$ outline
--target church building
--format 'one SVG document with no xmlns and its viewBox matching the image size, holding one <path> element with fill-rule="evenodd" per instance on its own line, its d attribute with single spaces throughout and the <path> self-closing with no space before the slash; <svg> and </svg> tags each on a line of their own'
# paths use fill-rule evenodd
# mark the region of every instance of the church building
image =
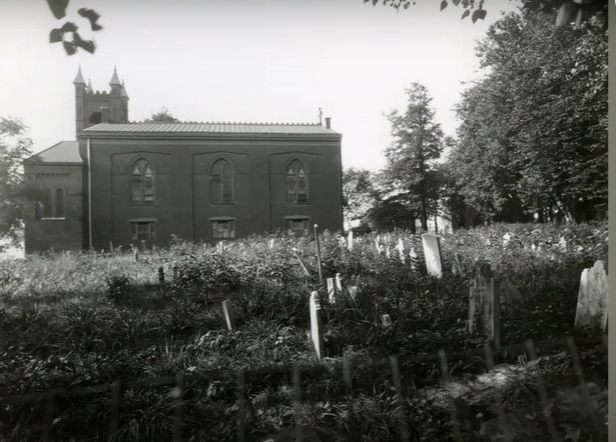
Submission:
<svg viewBox="0 0 616 442">
<path fill-rule="evenodd" d="M 281 230 L 288 230 L 300 235 L 317 223 L 318 230 L 341 231 L 343 225 L 342 204 L 341 134 L 331 129 L 329 117 L 322 124 L 242 123 L 190 123 L 129 122 L 129 96 L 115 69 L 110 82 L 111 91 L 95 92 L 79 70 L 74 82 L 75 94 L 76 140 L 60 142 L 24 161 L 25 170 L 45 188 L 45 197 L 26 211 L 25 228 L 25 253 L 87 249 L 108 250 L 112 247 L 166 247 L 174 234 L 182 240 L 197 242 L 229 240 Z"/>
</svg>

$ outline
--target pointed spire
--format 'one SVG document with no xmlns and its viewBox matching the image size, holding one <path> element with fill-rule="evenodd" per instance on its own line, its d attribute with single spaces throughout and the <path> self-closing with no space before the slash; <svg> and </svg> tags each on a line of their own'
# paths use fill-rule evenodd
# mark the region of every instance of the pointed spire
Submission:
<svg viewBox="0 0 616 442">
<path fill-rule="evenodd" d="M 125 87 L 124 80 L 122 80 L 121 97 L 125 98 L 129 98 Z"/>
<path fill-rule="evenodd" d="M 112 86 L 121 86 L 121 84 L 118 76 L 117 73 L 116 67 L 114 65 L 114 72 L 109 84 Z"/>
<path fill-rule="evenodd" d="M 81 84 L 79 85 L 84 85 L 86 84 L 83 76 L 81 70 L 81 65 L 79 65 L 79 68 L 78 73 L 73 83 L 74 85 Z"/>
<path fill-rule="evenodd" d="M 86 92 L 89 93 L 93 93 L 93 89 L 91 83 L 91 79 L 89 79 L 88 82 L 88 84 L 86 88 Z"/>
</svg>

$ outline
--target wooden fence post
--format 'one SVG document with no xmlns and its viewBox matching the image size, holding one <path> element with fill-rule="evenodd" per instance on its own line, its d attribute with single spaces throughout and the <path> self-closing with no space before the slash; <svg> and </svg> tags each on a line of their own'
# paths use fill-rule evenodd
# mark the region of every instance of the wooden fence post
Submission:
<svg viewBox="0 0 616 442">
<path fill-rule="evenodd" d="M 317 260 L 318 268 L 319 280 L 322 281 L 322 267 L 321 256 L 320 243 L 317 229 L 319 225 L 315 224 L 314 225 L 314 231 L 316 243 L 317 251 Z"/>
</svg>

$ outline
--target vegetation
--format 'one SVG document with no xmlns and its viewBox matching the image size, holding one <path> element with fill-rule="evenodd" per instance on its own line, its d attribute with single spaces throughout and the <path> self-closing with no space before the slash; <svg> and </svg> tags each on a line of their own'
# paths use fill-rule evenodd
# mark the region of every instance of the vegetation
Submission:
<svg viewBox="0 0 616 442">
<path fill-rule="evenodd" d="M 143 121 L 147 122 L 159 122 L 176 123 L 180 121 L 170 113 L 166 107 L 162 107 L 160 111 L 154 113 L 147 119 Z"/>
<path fill-rule="evenodd" d="M 442 374 L 436 353 L 441 347 L 448 352 L 448 370 L 454 380 L 471 379 L 485 371 L 482 348 L 486 337 L 468 334 L 463 321 L 468 317 L 468 286 L 478 262 L 490 262 L 496 277 L 509 277 L 523 295 L 523 303 L 502 296 L 502 345 L 521 343 L 525 339 L 548 340 L 570 334 L 576 338 L 586 378 L 607 386 L 607 349 L 601 345 L 598 331 L 572 330 L 580 272 L 598 259 L 607 259 L 607 223 L 590 223 L 561 228 L 551 225 L 500 225 L 447 235 L 443 239 L 444 275 L 440 280 L 426 275 L 422 261 L 415 273 L 394 254 L 389 258 L 375 251 L 373 235 L 357 238 L 352 252 L 341 246 L 340 238 L 326 232 L 320 239 L 325 277 L 340 273 L 344 285 L 359 287 L 355 300 L 344 294 L 332 305 L 317 277 L 314 239 L 279 234 L 226 243 L 222 256 L 213 247 L 176 242 L 169 249 L 142 253 L 137 263 L 130 254 L 105 255 L 94 253 L 30 256 L 24 261 L 0 262 L 0 397 L 59 390 L 133 379 L 218 372 L 218 379 L 187 382 L 183 406 L 184 440 L 236 441 L 237 381 L 234 370 L 246 369 L 246 440 L 254 440 L 297 422 L 313 425 L 324 441 L 396 441 L 403 422 L 413 441 L 454 440 L 449 411 L 421 393 L 422 389 L 440 387 Z M 170 385 L 148 388 L 126 388 L 114 440 L 167 441 L 173 438 L 173 401 Z M 108 441 L 110 391 L 91 396 L 58 399 L 53 422 L 54 440 Z M 570 355 L 560 349 L 541 348 L 535 368 L 521 368 L 526 375 L 502 389 L 506 412 L 538 401 L 537 384 L 541 379 L 550 397 L 576 382 Z M 45 403 L 4 406 L 0 424 L 0 438 L 9 442 L 40 439 Z M 464 441 L 490 440 L 478 434 L 479 424 L 496 417 L 491 396 L 481 401 L 456 400 Z M 312 289 L 321 293 L 326 358 L 318 363 L 307 334 L 309 325 L 308 296 Z M 291 362 L 301 364 L 302 404 L 295 413 Z M 400 399 L 395 395 L 388 355 L 398 354 L 402 384 Z M 220 301 L 230 299 L 236 318 L 236 330 L 226 330 Z M 346 389 L 342 374 L 342 359 L 351 361 L 353 392 Z M 500 352 L 494 362 L 516 364 L 518 352 Z M 579 441 L 590 440 L 590 420 L 579 422 Z M 404 233 L 405 248 L 421 250 L 418 237 Z M 295 247 L 312 276 L 304 277 L 291 248 Z M 394 324 L 386 329 L 380 326 L 380 314 L 389 313 Z M 157 267 L 163 266 L 169 283 L 157 283 Z M 457 258 L 462 270 L 454 275 L 450 269 Z M 510 242 L 501 248 L 504 232 L 511 234 Z M 567 240 L 567 251 L 559 247 L 560 236 Z M 179 267 L 178 279 L 172 278 L 172 265 Z"/>
</svg>

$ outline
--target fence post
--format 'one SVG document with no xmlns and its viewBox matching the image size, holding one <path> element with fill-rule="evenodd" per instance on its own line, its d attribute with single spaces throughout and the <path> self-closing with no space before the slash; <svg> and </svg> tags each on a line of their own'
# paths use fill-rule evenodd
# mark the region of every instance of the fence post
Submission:
<svg viewBox="0 0 616 442">
<path fill-rule="evenodd" d="M 322 269 L 321 254 L 320 243 L 318 234 L 317 230 L 318 226 L 317 224 L 314 224 L 314 231 L 316 243 L 317 251 L 317 260 L 318 268 L 319 280 L 322 281 Z"/>
</svg>

